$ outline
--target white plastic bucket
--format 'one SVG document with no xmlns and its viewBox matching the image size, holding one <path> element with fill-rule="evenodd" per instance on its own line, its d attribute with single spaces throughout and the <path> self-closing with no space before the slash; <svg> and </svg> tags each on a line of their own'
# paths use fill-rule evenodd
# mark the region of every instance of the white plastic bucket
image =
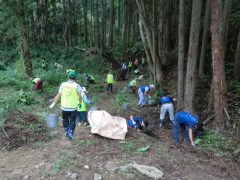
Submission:
<svg viewBox="0 0 240 180">
<path fill-rule="evenodd" d="M 153 99 L 149 99 L 148 102 L 149 105 L 151 105 L 155 102 L 154 101 Z"/>
<path fill-rule="evenodd" d="M 46 117 L 46 123 L 47 127 L 52 128 L 56 128 L 58 125 L 58 115 L 54 113 L 52 114 L 48 114 Z"/>
<path fill-rule="evenodd" d="M 123 109 L 126 110 L 128 109 L 129 104 L 127 103 L 123 103 Z"/>
</svg>

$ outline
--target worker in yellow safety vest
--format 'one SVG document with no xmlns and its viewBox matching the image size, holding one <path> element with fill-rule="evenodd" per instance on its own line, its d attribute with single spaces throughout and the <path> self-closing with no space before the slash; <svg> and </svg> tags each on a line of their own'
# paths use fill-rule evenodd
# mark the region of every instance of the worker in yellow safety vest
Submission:
<svg viewBox="0 0 240 180">
<path fill-rule="evenodd" d="M 80 103 L 82 101 L 81 94 L 82 89 L 80 85 L 76 83 L 75 78 L 76 80 L 77 74 L 74 70 L 72 70 L 68 72 L 68 81 L 66 82 L 61 83 L 58 93 L 54 98 L 54 100 L 50 106 L 48 107 L 52 109 L 57 102 L 61 97 L 61 105 L 62 113 L 63 125 L 66 137 L 67 137 L 71 140 L 73 138 L 77 114 L 77 109 L 79 105 L 79 101 Z"/>
<path fill-rule="evenodd" d="M 110 92 L 112 93 L 113 92 L 112 88 L 113 90 L 113 84 L 115 83 L 113 75 L 111 71 L 110 70 L 108 74 L 107 75 L 107 79 L 106 77 L 105 81 L 107 84 L 107 93 Z"/>
<path fill-rule="evenodd" d="M 133 65 L 133 62 L 130 60 L 128 63 L 128 69 L 129 75 L 131 73 Z"/>
<path fill-rule="evenodd" d="M 87 91 L 85 87 L 82 87 L 82 93 L 81 91 L 82 100 L 80 104 L 77 109 L 77 116 L 78 126 L 81 126 L 83 123 L 86 127 L 88 125 L 87 114 L 87 105 L 93 104 L 94 103 L 90 100 L 88 100 L 87 95 L 88 92 Z"/>
<path fill-rule="evenodd" d="M 34 89 L 34 91 L 37 91 L 35 92 L 39 91 L 43 92 L 43 83 L 41 79 L 39 78 L 35 78 L 33 79 L 31 78 L 33 84 L 35 84 Z"/>
</svg>

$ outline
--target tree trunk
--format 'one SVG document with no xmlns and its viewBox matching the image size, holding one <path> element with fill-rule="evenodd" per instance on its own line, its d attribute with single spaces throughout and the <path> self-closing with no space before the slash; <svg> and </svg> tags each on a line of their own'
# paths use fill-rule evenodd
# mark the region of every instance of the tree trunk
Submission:
<svg viewBox="0 0 240 180">
<path fill-rule="evenodd" d="M 95 0 L 94 13 L 95 20 L 94 21 L 95 37 L 95 50 L 96 48 L 97 52 L 100 52 L 100 36 L 99 21 L 99 13 L 98 6 L 99 8 L 99 3 L 98 1 L 100 0 Z"/>
<path fill-rule="evenodd" d="M 24 8 L 24 2 L 23 0 L 19 0 L 17 1 L 18 9 L 18 22 L 21 35 L 21 48 L 23 59 L 25 71 L 26 75 L 30 77 L 32 76 L 32 64 L 30 59 L 29 50 L 27 34 L 26 27 L 25 19 Z"/>
<path fill-rule="evenodd" d="M 209 114 L 213 109 L 214 101 L 214 86 L 213 79 L 212 77 L 211 84 L 208 100 L 208 110 Z"/>
<path fill-rule="evenodd" d="M 230 124 L 227 120 L 226 115 L 224 109 L 226 105 L 226 85 L 225 87 L 226 82 L 225 71 L 223 61 L 223 49 L 222 40 L 221 23 L 222 13 L 221 0 L 212 0 L 211 3 L 211 33 L 212 39 L 211 43 L 212 49 L 212 60 L 213 72 L 214 94 L 214 104 L 215 118 L 218 126 L 221 130 L 222 129 Z"/>
<path fill-rule="evenodd" d="M 152 31 L 153 36 L 151 37 L 153 37 L 152 42 L 153 40 L 153 59 L 154 73 L 153 78 L 154 76 L 154 84 L 157 84 L 156 77 L 156 61 L 157 57 L 156 59 L 157 53 L 157 18 L 156 5 L 156 1 L 153 1 L 153 27 L 152 29 L 153 33 Z"/>
<path fill-rule="evenodd" d="M 204 67 L 206 54 L 207 42 L 208 33 L 210 20 L 210 0 L 206 0 L 205 11 L 204 27 L 202 28 L 204 28 L 203 32 L 202 41 L 201 52 L 199 66 L 199 75 L 201 78 L 204 74 Z"/>
<path fill-rule="evenodd" d="M 52 14 L 53 18 L 54 26 L 53 33 L 54 43 L 57 44 L 57 33 L 56 18 L 56 1 L 51 1 L 53 9 L 52 10 L 53 16 Z"/>
<path fill-rule="evenodd" d="M 163 42 L 164 54 L 169 54 L 170 50 L 171 46 L 170 48 L 171 40 L 170 42 L 171 36 L 171 30 L 172 14 L 172 0 L 166 0 L 165 3 L 166 7 L 164 9 L 164 17 L 163 17 L 165 22 L 164 25 L 163 38 Z"/>
<path fill-rule="evenodd" d="M 106 0 L 102 0 L 102 20 L 101 24 L 102 22 L 101 26 L 102 28 L 100 29 L 102 29 L 101 33 L 102 31 L 101 36 L 101 44 L 102 52 L 105 48 L 106 38 L 106 16 L 107 18 L 106 9 L 106 4 L 107 6 Z"/>
<path fill-rule="evenodd" d="M 119 30 L 121 27 L 121 4 L 122 0 L 118 0 L 118 19 L 117 24 L 119 26 L 117 26 Z"/>
<path fill-rule="evenodd" d="M 126 50 L 128 47 L 128 29 L 129 27 L 128 28 L 129 23 L 128 25 L 129 20 L 128 17 L 129 19 L 128 13 L 129 15 L 129 2 L 128 0 L 124 0 L 124 20 L 122 32 L 122 40 L 123 44 L 122 53 L 122 59 L 124 58 Z"/>
<path fill-rule="evenodd" d="M 133 9 L 132 15 L 133 13 L 132 18 L 132 30 L 131 35 L 132 39 L 132 43 L 134 43 L 137 38 L 138 40 L 139 35 L 137 27 L 138 18 L 137 13 L 138 12 L 133 10 L 136 9 L 137 7 L 136 8 L 136 3 L 137 2 L 133 1 Z"/>
<path fill-rule="evenodd" d="M 192 11 L 191 24 L 189 41 L 188 58 L 187 66 L 186 81 L 185 90 L 184 103 L 184 109 L 190 113 L 193 113 L 194 111 L 193 103 L 195 87 L 195 76 L 197 61 L 199 38 L 200 21 L 201 11 L 202 1 L 197 0 L 193 0 Z"/>
<path fill-rule="evenodd" d="M 228 31 L 229 23 L 230 15 L 232 4 L 232 0 L 225 0 L 224 5 L 223 19 L 222 19 L 223 21 L 222 26 L 223 24 L 222 29 L 222 34 L 223 40 L 222 38 L 223 44 L 223 60 L 225 63 L 225 56 L 227 43 Z"/>
<path fill-rule="evenodd" d="M 144 41 L 147 42 L 145 46 L 145 51 L 148 58 L 147 59 L 148 65 L 151 72 L 156 80 L 156 81 L 160 86 L 161 88 L 162 80 L 162 70 L 161 63 L 158 52 L 156 50 L 155 53 L 156 53 L 155 58 L 155 62 L 153 62 L 154 51 L 153 46 L 153 36 L 152 31 L 151 29 L 153 25 L 149 23 L 152 21 L 148 20 L 153 18 L 152 14 L 148 15 L 146 7 L 148 5 L 144 3 L 147 3 L 141 0 L 136 0 L 137 5 L 140 18 L 139 22 L 140 28 L 141 37 L 143 41 L 144 43 Z M 156 68 L 154 68 L 154 64 L 156 61 Z M 156 69 L 156 73 L 154 73 L 154 69 Z"/>
<path fill-rule="evenodd" d="M 179 15 L 178 32 L 178 83 L 177 100 L 178 98 L 177 105 L 177 109 L 179 110 L 183 108 L 184 92 L 184 54 L 185 50 L 184 43 L 184 22 L 184 0 L 180 0 L 179 9 Z"/>
<path fill-rule="evenodd" d="M 83 16 L 84 20 L 84 43 L 87 47 L 88 45 L 88 21 L 87 17 L 88 5 L 88 0 L 83 0 L 83 14 L 84 18 Z"/>
<path fill-rule="evenodd" d="M 108 45 L 110 47 L 114 46 L 113 45 L 113 32 L 114 18 L 114 0 L 110 0 L 110 17 L 109 30 Z"/>
<path fill-rule="evenodd" d="M 236 80 L 240 80 L 240 30 L 238 34 L 238 39 L 236 51 L 235 58 L 234 73 L 234 77 Z"/>
</svg>

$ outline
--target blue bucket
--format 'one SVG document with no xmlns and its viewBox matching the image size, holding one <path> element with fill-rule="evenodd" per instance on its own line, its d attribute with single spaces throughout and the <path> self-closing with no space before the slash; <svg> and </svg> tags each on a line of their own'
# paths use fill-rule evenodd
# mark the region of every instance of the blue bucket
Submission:
<svg viewBox="0 0 240 180">
<path fill-rule="evenodd" d="M 48 114 L 46 117 L 46 123 L 47 127 L 52 128 L 56 128 L 58 125 L 58 114 Z"/>
</svg>

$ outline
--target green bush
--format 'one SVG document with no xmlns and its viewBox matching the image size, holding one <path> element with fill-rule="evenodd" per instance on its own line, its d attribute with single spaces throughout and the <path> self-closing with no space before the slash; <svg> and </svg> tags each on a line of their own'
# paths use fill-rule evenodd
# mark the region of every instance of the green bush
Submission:
<svg viewBox="0 0 240 180">
<path fill-rule="evenodd" d="M 237 143 L 232 140 L 232 139 L 224 137 L 224 136 L 216 132 L 214 132 L 212 131 L 205 134 L 202 139 L 196 139 L 195 141 L 199 146 L 200 148 L 204 149 L 208 149 L 214 152 L 216 155 L 221 156 L 227 156 L 233 152 L 237 145 Z"/>
</svg>

